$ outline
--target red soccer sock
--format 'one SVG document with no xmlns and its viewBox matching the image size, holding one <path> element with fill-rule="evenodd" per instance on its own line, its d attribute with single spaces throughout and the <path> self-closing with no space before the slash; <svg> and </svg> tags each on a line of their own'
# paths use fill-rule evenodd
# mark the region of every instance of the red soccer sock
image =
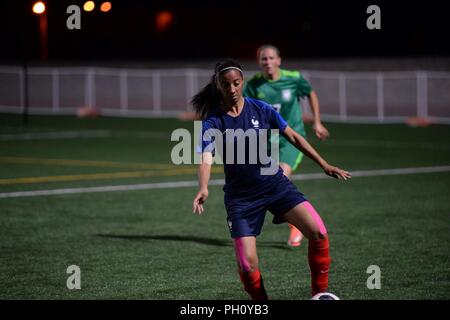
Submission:
<svg viewBox="0 0 450 320">
<path fill-rule="evenodd" d="M 312 295 L 322 292 L 326 292 L 328 288 L 328 273 L 331 261 L 329 254 L 329 241 L 327 236 L 325 239 L 309 240 L 308 255 L 308 259 L 311 272 L 311 281 Z"/>
<path fill-rule="evenodd" d="M 251 296 L 252 300 L 256 300 L 261 301 L 268 300 L 267 294 L 264 286 L 262 277 L 258 268 L 254 272 L 247 272 L 239 271 L 240 278 L 244 286 L 245 291 Z"/>
</svg>

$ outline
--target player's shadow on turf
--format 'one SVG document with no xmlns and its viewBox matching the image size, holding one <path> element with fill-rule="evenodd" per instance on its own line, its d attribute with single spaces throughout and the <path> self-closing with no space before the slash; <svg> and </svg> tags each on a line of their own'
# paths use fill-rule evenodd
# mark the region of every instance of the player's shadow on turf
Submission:
<svg viewBox="0 0 450 320">
<path fill-rule="evenodd" d="M 109 238 L 131 240 L 155 240 L 192 242 L 197 243 L 208 245 L 217 246 L 227 246 L 231 248 L 232 244 L 230 240 L 221 239 L 207 238 L 192 236 L 166 235 L 128 235 L 106 234 L 97 234 L 96 236 L 105 238 Z M 286 245 L 273 241 L 258 241 L 258 247 L 269 247 L 286 250 L 292 250 Z"/>
</svg>

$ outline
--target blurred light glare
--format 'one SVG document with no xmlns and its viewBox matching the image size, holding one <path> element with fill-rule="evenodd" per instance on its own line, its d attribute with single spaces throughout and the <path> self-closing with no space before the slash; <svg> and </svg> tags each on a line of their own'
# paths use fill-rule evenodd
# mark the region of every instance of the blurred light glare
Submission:
<svg viewBox="0 0 450 320">
<path fill-rule="evenodd" d="M 112 7 L 111 2 L 103 2 L 101 5 L 100 9 L 102 12 L 106 12 L 110 11 Z"/>
<path fill-rule="evenodd" d="M 39 1 L 34 4 L 32 9 L 34 13 L 39 14 L 40 14 L 44 13 L 45 9 L 45 4 L 41 1 Z"/>
<path fill-rule="evenodd" d="M 156 17 L 156 30 L 159 32 L 163 32 L 167 30 L 169 28 L 173 21 L 174 17 L 173 13 L 169 11 L 162 11 L 158 13 Z"/>
<path fill-rule="evenodd" d="M 94 10 L 95 6 L 95 5 L 94 1 L 88 1 L 84 3 L 83 8 L 85 11 L 89 12 L 93 10 Z"/>
</svg>

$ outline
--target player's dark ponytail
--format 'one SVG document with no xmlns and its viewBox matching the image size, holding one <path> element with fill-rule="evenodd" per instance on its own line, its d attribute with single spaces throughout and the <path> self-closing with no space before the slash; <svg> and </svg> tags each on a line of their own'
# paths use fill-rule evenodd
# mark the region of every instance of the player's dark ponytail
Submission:
<svg viewBox="0 0 450 320">
<path fill-rule="evenodd" d="M 222 62 L 217 63 L 214 70 L 215 74 L 211 78 L 210 82 L 192 98 L 191 102 L 196 113 L 201 119 L 205 119 L 212 108 L 220 106 L 222 102 L 223 96 L 218 88 L 217 84 L 218 78 L 221 72 L 229 69 L 233 69 L 238 70 L 242 73 L 242 68 L 240 64 L 232 59 L 229 59 Z"/>
<path fill-rule="evenodd" d="M 221 93 L 218 89 L 215 81 L 215 76 L 212 76 L 210 82 L 200 91 L 192 98 L 191 102 L 196 113 L 202 120 L 206 118 L 209 112 L 213 106 L 219 106 L 223 98 Z"/>
</svg>

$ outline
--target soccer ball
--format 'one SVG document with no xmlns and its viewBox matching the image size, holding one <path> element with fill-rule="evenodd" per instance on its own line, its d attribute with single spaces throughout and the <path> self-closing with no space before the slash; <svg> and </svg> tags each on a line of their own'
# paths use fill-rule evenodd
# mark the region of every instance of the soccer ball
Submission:
<svg viewBox="0 0 450 320">
<path fill-rule="evenodd" d="M 337 296 L 331 293 L 327 292 L 323 292 L 315 295 L 310 299 L 313 300 L 340 300 Z"/>
</svg>

